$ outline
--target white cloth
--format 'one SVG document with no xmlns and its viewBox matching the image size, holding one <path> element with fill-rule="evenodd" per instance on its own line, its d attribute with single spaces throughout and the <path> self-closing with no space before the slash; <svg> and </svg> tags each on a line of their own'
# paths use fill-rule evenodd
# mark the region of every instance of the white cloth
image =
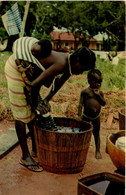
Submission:
<svg viewBox="0 0 126 195">
<path fill-rule="evenodd" d="M 117 139 L 115 144 L 117 147 L 125 152 L 125 148 L 126 140 L 125 136 L 121 136 L 123 137 L 120 137 Z"/>
</svg>

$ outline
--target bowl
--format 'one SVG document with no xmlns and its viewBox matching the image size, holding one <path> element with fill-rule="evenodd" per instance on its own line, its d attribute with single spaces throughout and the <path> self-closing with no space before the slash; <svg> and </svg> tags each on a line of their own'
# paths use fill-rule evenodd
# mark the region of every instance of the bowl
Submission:
<svg viewBox="0 0 126 195">
<path fill-rule="evenodd" d="M 116 168 L 122 172 L 123 174 L 125 171 L 125 151 L 124 151 L 120 149 L 115 145 L 116 141 L 119 137 L 125 136 L 125 130 L 121 130 L 123 131 L 119 131 L 115 133 L 113 133 L 107 136 L 106 146 L 107 152 L 109 155 L 112 161 Z"/>
</svg>

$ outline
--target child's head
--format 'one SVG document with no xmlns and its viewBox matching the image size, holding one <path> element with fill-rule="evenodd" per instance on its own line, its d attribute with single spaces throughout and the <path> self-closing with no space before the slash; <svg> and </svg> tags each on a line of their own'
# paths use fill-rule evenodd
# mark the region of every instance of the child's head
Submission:
<svg viewBox="0 0 126 195">
<path fill-rule="evenodd" d="M 38 45 L 42 46 L 41 47 L 41 58 L 44 58 L 50 55 L 51 53 L 52 48 L 52 44 L 50 40 L 45 38 L 46 39 L 43 39 L 39 40 Z"/>
<path fill-rule="evenodd" d="M 94 70 L 89 71 L 87 76 L 88 80 L 88 84 L 89 83 L 91 88 L 95 89 L 99 89 L 101 86 L 102 80 L 102 76 L 101 72 L 97 69 L 92 69 Z"/>
<path fill-rule="evenodd" d="M 34 44 L 32 47 L 31 51 L 34 56 L 38 59 L 44 58 L 50 55 L 51 53 L 52 48 L 52 44 L 50 40 L 46 39 L 41 39 L 41 40 Z"/>
</svg>

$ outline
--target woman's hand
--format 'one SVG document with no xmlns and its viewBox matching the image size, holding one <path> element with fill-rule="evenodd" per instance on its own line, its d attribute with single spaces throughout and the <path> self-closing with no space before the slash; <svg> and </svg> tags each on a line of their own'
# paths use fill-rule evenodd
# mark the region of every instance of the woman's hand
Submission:
<svg viewBox="0 0 126 195">
<path fill-rule="evenodd" d="M 48 113 L 46 112 L 50 112 L 51 108 L 50 104 L 49 103 L 46 99 L 44 100 L 43 101 L 40 95 L 39 95 L 36 102 L 33 104 L 33 102 L 31 100 L 30 96 L 30 92 L 25 86 L 24 91 L 26 98 L 27 101 L 35 111 L 37 111 L 41 114 L 43 114 L 41 115 Z"/>
<path fill-rule="evenodd" d="M 50 112 L 51 108 L 51 107 L 48 101 L 44 100 L 42 100 L 42 99 L 39 95 L 38 99 L 38 103 L 36 108 L 34 109 L 42 115 L 47 113 Z"/>
</svg>

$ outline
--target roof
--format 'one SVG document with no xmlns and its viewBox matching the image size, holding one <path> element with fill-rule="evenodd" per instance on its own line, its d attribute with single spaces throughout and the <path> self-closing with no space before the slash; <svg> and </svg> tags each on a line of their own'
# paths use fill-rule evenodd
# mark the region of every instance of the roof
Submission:
<svg viewBox="0 0 126 195">
<path fill-rule="evenodd" d="M 73 33 L 69 32 L 60 32 L 52 31 L 50 34 L 54 42 L 55 41 L 57 40 L 58 42 L 58 40 L 63 41 L 75 41 L 75 37 L 74 37 Z M 100 42 L 95 40 L 94 38 L 90 38 L 87 36 L 86 35 L 86 40 L 91 42 L 95 42 L 100 44 Z M 77 41 L 79 41 L 79 38 L 77 38 Z"/>
<path fill-rule="evenodd" d="M 66 41 L 66 40 L 71 41 L 75 41 L 75 39 L 73 33 L 65 32 L 56 32 L 52 31 L 50 34 L 53 40 L 57 40 Z"/>
</svg>

